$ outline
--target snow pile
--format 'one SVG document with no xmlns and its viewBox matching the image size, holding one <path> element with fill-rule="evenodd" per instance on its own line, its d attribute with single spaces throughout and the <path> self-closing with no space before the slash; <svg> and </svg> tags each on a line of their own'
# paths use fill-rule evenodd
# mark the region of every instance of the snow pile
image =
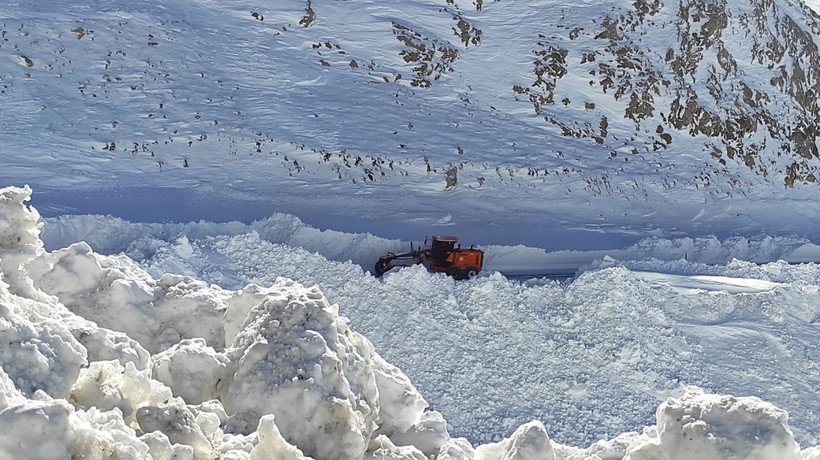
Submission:
<svg viewBox="0 0 820 460">
<path fill-rule="evenodd" d="M 255 430 L 261 417 L 269 413 L 288 423 L 278 425 L 283 435 L 301 447 L 306 454 L 319 458 L 356 458 L 364 452 L 376 426 L 375 420 L 378 392 L 374 375 L 368 361 L 373 346 L 350 332 L 317 288 L 306 290 L 294 283 L 280 279 L 271 289 L 272 293 L 250 311 L 242 331 L 235 339 L 228 353 L 230 363 L 222 391 L 224 406 L 233 415 L 230 423 L 248 434 Z"/>
<path fill-rule="evenodd" d="M 497 443 L 480 446 L 476 452 L 476 460 L 555 460 L 555 455 L 549 437 L 542 423 L 533 421 L 518 428 L 509 438 Z"/>
<path fill-rule="evenodd" d="M 443 415 L 431 409 L 404 373 L 380 357 L 369 340 L 354 331 L 318 287 L 308 288 L 281 277 L 265 287 L 253 283 L 233 292 L 185 276 L 165 275 L 156 280 L 124 256 L 101 256 L 82 243 L 48 253 L 39 238 L 39 215 L 25 204 L 32 192 L 26 188 L 0 188 L 0 220 L 3 224 L 0 245 L 0 365 L 0 458 L 173 459 L 464 459 L 678 459 L 696 451 L 704 458 L 799 459 L 801 454 L 788 426 L 785 412 L 757 399 L 710 395 L 696 389 L 660 405 L 657 426 L 648 428 L 642 434 L 630 433 L 580 449 L 554 443 L 542 423 L 535 421 L 522 425 L 506 441 L 474 448 L 464 439 L 450 437 Z M 817 452 L 807 449 L 806 459 Z"/>
<path fill-rule="evenodd" d="M 801 460 L 801 454 L 788 426 L 788 415 L 783 411 L 754 397 L 736 398 L 732 396 L 725 396 L 706 394 L 699 388 L 689 388 L 680 399 L 671 398 L 661 405 L 657 412 L 657 426 L 647 430 L 646 439 L 639 440 L 636 446 L 629 449 L 626 458 L 634 460 L 675 459 L 727 460 L 760 459 Z"/>
<path fill-rule="evenodd" d="M 590 459 L 659 460 L 798 460 L 815 458 L 816 449 L 806 449 L 802 455 L 788 426 L 788 416 L 784 411 L 755 397 L 742 397 L 708 394 L 696 387 L 688 387 L 680 398 L 670 398 L 657 408 L 657 425 L 645 428 L 643 433 L 626 433 L 610 441 L 601 441 L 583 450 L 560 445 L 551 441 L 543 424 L 535 421 L 522 425 L 508 438 L 496 443 L 479 446 L 476 450 L 475 460 L 579 460 Z"/>
<path fill-rule="evenodd" d="M 266 289 L 253 284 L 239 291 L 229 291 L 182 276 L 165 275 L 156 281 L 126 257 L 101 256 L 82 243 L 48 253 L 39 239 L 39 214 L 24 205 L 31 193 L 30 189 L 8 188 L 0 190 L 2 229 L 0 296 L 0 339 L 9 345 L 0 349 L 0 458 L 109 458 L 233 458 L 361 458 L 374 452 L 399 458 L 420 458 L 446 450 L 452 458 L 467 457 L 472 448 L 466 441 L 450 439 L 440 414 L 426 411 L 427 404 L 402 372 L 381 359 L 367 339 L 351 330 L 335 305 L 330 305 L 320 291 L 281 278 Z"/>
</svg>

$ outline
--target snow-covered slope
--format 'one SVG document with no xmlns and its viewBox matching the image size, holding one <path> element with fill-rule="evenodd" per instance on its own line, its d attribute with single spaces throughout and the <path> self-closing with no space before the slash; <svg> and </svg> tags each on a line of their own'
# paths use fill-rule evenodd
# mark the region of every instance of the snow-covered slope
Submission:
<svg viewBox="0 0 820 460">
<path fill-rule="evenodd" d="M 818 162 L 814 122 L 817 118 L 817 16 L 802 3 L 759 1 L 653 1 L 564 4 L 555 1 L 499 2 L 436 0 L 389 2 L 272 2 L 185 0 L 168 5 L 149 2 L 18 2 L 4 7 L 0 43 L 3 104 L 0 137 L 13 161 L 1 172 L 3 181 L 24 179 L 37 186 L 101 189 L 133 183 L 271 195 L 278 187 L 263 179 L 268 174 L 311 184 L 315 194 L 328 186 L 383 184 L 419 193 L 457 189 L 520 188 L 543 199 L 577 197 L 580 202 L 600 195 L 635 201 L 662 201 L 692 195 L 697 200 L 743 195 L 768 196 L 788 185 L 812 182 Z M 33 174 L 45 165 L 54 174 Z"/>
<path fill-rule="evenodd" d="M 0 183 L 34 186 L 34 202 L 46 217 L 68 214 L 109 214 L 135 221 L 254 221 L 279 213 L 294 215 L 314 227 L 411 241 L 433 233 L 455 233 L 471 243 L 532 246 L 547 249 L 614 249 L 633 244 L 650 235 L 665 237 L 798 236 L 820 241 L 820 230 L 811 222 L 820 212 L 814 184 L 800 184 L 815 170 L 811 131 L 815 16 L 802 5 L 785 2 L 666 3 L 564 4 L 548 1 L 471 3 L 442 1 L 378 2 L 266 2 L 183 0 L 169 5 L 152 2 L 16 2 L 3 7 L 0 31 L 0 93 L 4 102 L 0 120 L 0 141 L 4 147 Z M 640 107 L 629 108 L 636 93 Z"/>
</svg>

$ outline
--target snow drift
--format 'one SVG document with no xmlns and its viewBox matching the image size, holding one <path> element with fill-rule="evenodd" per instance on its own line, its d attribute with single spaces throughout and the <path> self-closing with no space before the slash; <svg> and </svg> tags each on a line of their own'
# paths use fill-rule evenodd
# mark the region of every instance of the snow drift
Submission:
<svg viewBox="0 0 820 460">
<path fill-rule="evenodd" d="M 37 210 L 25 205 L 31 194 L 30 188 L 0 188 L 0 341 L 0 457 L 20 459 L 105 458 L 146 459 L 367 459 L 374 458 L 419 459 L 668 459 L 698 458 L 709 459 L 801 459 L 801 452 L 791 433 L 786 412 L 756 398 L 712 395 L 694 387 L 660 405 L 656 425 L 581 449 L 553 443 L 541 422 L 529 422 L 499 443 L 474 447 L 462 438 L 451 438 L 442 415 L 432 410 L 406 376 L 379 356 L 370 341 L 353 330 L 317 287 L 307 287 L 281 277 L 268 286 L 251 284 L 239 290 L 228 290 L 184 276 L 166 275 L 156 280 L 125 256 L 102 256 L 82 242 L 48 253 L 38 235 L 42 226 Z M 804 459 L 818 458 L 817 448 L 802 451 Z"/>
</svg>

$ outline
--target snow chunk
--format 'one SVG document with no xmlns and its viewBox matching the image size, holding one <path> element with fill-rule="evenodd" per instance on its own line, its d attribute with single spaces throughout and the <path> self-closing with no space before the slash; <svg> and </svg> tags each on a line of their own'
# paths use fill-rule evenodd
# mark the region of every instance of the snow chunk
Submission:
<svg viewBox="0 0 820 460">
<path fill-rule="evenodd" d="M 476 448 L 475 455 L 475 460 L 551 460 L 555 458 L 551 442 L 544 426 L 540 421 L 533 421 L 519 427 L 510 437 L 497 443 L 483 445 Z"/>
<path fill-rule="evenodd" d="M 24 205 L 31 199 L 32 189 L 27 185 L 22 188 L 16 187 L 7 187 L 0 189 L 0 250 L 6 250 L 23 248 L 27 245 L 32 245 L 37 248 L 42 248 L 43 244 L 39 237 L 43 224 L 40 220 L 40 213 L 32 207 Z"/>
<path fill-rule="evenodd" d="M 72 312 L 86 318 L 91 318 L 102 327 L 124 333 L 153 354 L 171 347 L 182 339 L 200 337 L 205 339 L 208 344 L 218 349 L 224 349 L 224 333 L 221 321 L 231 293 L 189 277 L 167 274 L 156 280 L 125 256 L 104 256 L 94 253 L 86 243 L 76 243 L 67 248 L 48 253 L 27 264 L 26 268 L 38 289 L 55 296 Z"/>
<path fill-rule="evenodd" d="M 150 309 L 155 301 L 153 280 L 133 263 L 121 258 L 102 256 L 94 253 L 86 243 L 77 243 L 66 248 L 49 253 L 27 265 L 27 269 L 37 288 L 58 298 L 71 312 L 94 321 L 101 327 L 122 332 L 149 350 L 148 344 L 153 342 L 154 332 L 158 327 Z"/>
<path fill-rule="evenodd" d="M 31 272 L 32 276 L 37 277 L 38 286 L 49 294 L 57 296 L 62 299 L 72 299 L 95 289 L 106 280 L 109 285 L 115 279 L 125 278 L 117 273 L 109 270 L 104 271 L 97 254 L 95 254 L 87 243 L 81 242 L 72 245 L 67 248 L 45 255 L 43 263 L 48 265 L 49 270 L 43 273 Z M 77 303 L 78 299 L 73 301 L 63 303 Z M 37 266 L 32 264 L 32 268 Z"/>
<path fill-rule="evenodd" d="M 363 460 L 381 460 L 385 459 L 396 460 L 427 460 L 427 458 L 417 447 L 409 446 L 399 447 L 394 444 L 391 439 L 384 435 L 379 435 L 371 441 L 370 445 L 366 454 Z"/>
<path fill-rule="evenodd" d="M 390 435 L 393 431 L 404 432 L 411 428 L 414 424 L 418 423 L 424 410 L 429 405 L 412 384 L 407 376 L 399 369 L 386 361 L 378 355 L 372 356 L 374 372 L 379 393 L 380 408 L 379 417 L 379 424 L 381 429 Z"/>
<path fill-rule="evenodd" d="M 92 408 L 87 411 L 78 410 L 70 415 L 71 433 L 73 437 L 74 458 L 92 459 L 115 458 L 125 460 L 138 460 L 147 458 L 149 447 L 146 443 L 136 437 L 135 431 L 126 424 L 119 411 L 101 411 L 96 408 Z"/>
<path fill-rule="evenodd" d="M 17 388 L 1 366 L 0 368 L 0 411 L 10 406 L 18 405 L 27 400 Z"/>
<path fill-rule="evenodd" d="M 182 338 L 204 338 L 209 345 L 218 350 L 223 350 L 225 346 L 222 322 L 229 298 L 233 293 L 190 277 L 165 274 L 157 282 L 158 291 L 156 294 L 159 300 L 157 302 L 158 316 L 164 326 L 173 329 Z M 180 340 L 163 343 L 157 351 L 164 350 Z"/>
<path fill-rule="evenodd" d="M 451 438 L 446 444 L 441 447 L 436 460 L 471 460 L 475 458 L 475 450 L 468 440 L 464 438 Z"/>
<path fill-rule="evenodd" d="M 170 438 L 160 431 L 154 431 L 139 437 L 149 447 L 149 451 L 152 460 L 194 460 L 194 450 L 192 446 L 181 444 L 171 444 Z"/>
<path fill-rule="evenodd" d="M 301 450 L 290 444 L 283 438 L 279 430 L 274 422 L 275 416 L 271 415 L 261 417 L 257 431 L 259 442 L 251 453 L 250 460 L 265 460 L 269 459 L 286 460 L 303 460 L 306 458 Z"/>
<path fill-rule="evenodd" d="M 249 436 L 230 434 L 224 434 L 221 443 L 222 460 L 250 460 L 250 454 L 258 442 L 258 433 L 256 432 Z"/>
<path fill-rule="evenodd" d="M 170 404 L 162 407 L 154 406 L 145 406 L 137 410 L 136 417 L 140 428 L 146 432 L 159 431 L 166 435 L 171 443 L 188 445 L 193 448 L 194 457 L 198 460 L 214 460 L 219 457 L 218 452 L 197 423 L 193 413 L 183 405 Z"/>
<path fill-rule="evenodd" d="M 604 459 L 608 460 L 623 459 L 630 446 L 646 438 L 638 432 L 628 432 L 619 435 L 610 440 L 601 440 L 596 442 L 586 449 L 580 449 L 557 445 L 553 446 L 556 452 L 556 457 L 562 458 L 562 456 L 568 460 Z"/>
<path fill-rule="evenodd" d="M 36 322 L 28 321 L 18 307 L 22 300 L 8 292 L 8 286 L 0 280 L 0 341 L 3 345 L 0 349 L 0 366 L 21 392 L 30 397 L 36 390 L 41 390 L 56 398 L 67 396 L 72 383 L 76 379 L 85 360 L 85 351 L 66 328 L 57 321 L 46 318 Z M 48 312 L 49 308 L 44 306 L 43 312 Z"/>
<path fill-rule="evenodd" d="M 802 460 L 820 460 L 820 446 L 816 446 L 814 447 L 808 448 L 801 451 Z"/>
<path fill-rule="evenodd" d="M 222 320 L 225 336 L 225 343 L 230 344 L 242 330 L 243 326 L 248 314 L 252 308 L 258 305 L 269 295 L 275 294 L 275 290 L 270 288 L 265 288 L 256 284 L 249 284 L 242 289 L 236 292 L 230 299 L 226 310 Z"/>
<path fill-rule="evenodd" d="M 256 425 L 264 414 L 274 414 L 283 437 L 308 455 L 317 458 L 359 458 L 366 450 L 375 427 L 374 410 L 378 395 L 372 366 L 363 354 L 368 350 L 355 345 L 351 338 L 357 336 L 338 315 L 337 307 L 330 305 L 318 288 L 305 288 L 290 280 L 278 279 L 273 287 L 276 292 L 251 309 L 243 329 L 226 352 L 231 362 L 227 373 L 230 377 L 223 390 L 222 400 L 231 418 L 241 418 L 244 424 Z"/>
<path fill-rule="evenodd" d="M 66 325 L 71 331 L 73 335 L 86 349 L 88 362 L 117 360 L 123 366 L 130 362 L 140 371 L 148 369 L 150 365 L 150 355 L 140 344 L 123 333 L 98 327 L 93 323 L 78 316 L 72 318 L 66 318 Z"/>
<path fill-rule="evenodd" d="M 122 413 L 126 420 L 134 422 L 134 411 L 142 406 L 156 405 L 172 398 L 171 390 L 155 380 L 151 380 L 143 373 L 137 370 L 133 363 L 128 363 L 124 366 L 117 361 L 98 361 L 90 364 L 88 368 L 82 370 L 78 379 L 71 391 L 71 400 L 78 408 L 89 409 L 93 407 L 107 411 L 117 409 Z"/>
<path fill-rule="evenodd" d="M 171 388 L 175 396 L 181 397 L 189 404 L 197 404 L 218 398 L 218 383 L 225 378 L 227 358 L 208 346 L 203 338 L 185 339 L 167 350 L 152 357 L 153 367 L 153 378 L 162 382 Z"/>
<path fill-rule="evenodd" d="M 439 412 L 432 411 L 424 413 L 417 423 L 401 433 L 394 434 L 391 439 L 398 445 L 404 446 L 411 445 L 416 447 L 420 450 L 427 456 L 438 454 L 440 450 L 450 439 L 446 426 L 447 424 L 443 417 Z"/>
<path fill-rule="evenodd" d="M 801 455 L 788 426 L 788 416 L 786 412 L 755 397 L 738 397 L 723 395 L 706 394 L 701 388 L 687 387 L 682 398 L 670 398 L 659 406 L 656 414 L 657 422 L 657 435 L 631 449 L 625 460 L 681 460 L 695 458 L 702 460 L 801 460 Z"/>
<path fill-rule="evenodd" d="M 69 415 L 73 409 L 65 400 L 55 400 L 41 401 L 29 400 L 23 404 L 7 408 L 0 413 L 0 457 L 11 459 L 35 458 L 52 459 L 61 458 L 65 459 L 72 458 L 74 442 L 70 435 L 69 426 Z"/>
</svg>

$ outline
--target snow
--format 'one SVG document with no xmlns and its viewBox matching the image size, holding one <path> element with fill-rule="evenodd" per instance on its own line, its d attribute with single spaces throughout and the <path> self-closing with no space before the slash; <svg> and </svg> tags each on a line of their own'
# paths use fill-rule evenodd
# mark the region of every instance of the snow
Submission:
<svg viewBox="0 0 820 460">
<path fill-rule="evenodd" d="M 0 458 L 25 459 L 460 459 L 820 459 L 820 340 L 820 235 L 815 185 L 782 186 L 782 177 L 700 155 L 704 140 L 670 128 L 674 144 L 651 152 L 652 121 L 636 127 L 621 116 L 626 105 L 587 81 L 591 67 L 575 58 L 602 45 L 593 38 L 606 16 L 632 10 L 631 3 L 485 2 L 422 0 L 403 2 L 248 2 L 241 0 L 158 2 L 16 1 L 4 6 L 0 21 L 0 141 L 4 155 L 0 179 Z M 485 272 L 462 283 L 415 266 L 372 277 L 374 260 L 434 234 L 453 234 L 486 252 Z M 540 115 L 510 88 L 532 82 L 532 57 L 542 40 L 569 48 L 572 58 L 556 93 L 556 104 Z M 729 23 L 722 46 L 731 51 L 748 86 L 764 90 L 780 67 L 757 66 L 745 45 L 785 47 L 773 36 L 747 38 L 738 24 L 754 13 L 749 3 L 728 2 Z M 406 27 L 428 47 L 453 45 L 461 57 L 426 89 L 411 86 L 415 64 L 404 60 L 397 28 Z M 652 59 L 677 46 L 672 12 L 687 4 L 673 2 L 629 40 Z M 817 2 L 786 2 L 764 9 L 768 27 L 782 19 L 816 29 Z M 610 123 L 605 144 L 561 135 L 545 113 L 577 129 L 605 115 Z M 481 45 L 462 44 L 452 35 L 460 18 L 485 32 Z M 684 83 L 701 95 L 709 94 L 704 65 Z M 772 165 L 793 160 L 769 142 Z M 763 144 L 771 137 L 760 129 L 743 142 Z M 772 93 L 771 106 L 793 106 L 781 93 Z M 311 8 L 318 14 L 309 28 L 299 24 Z M 787 126 L 803 115 L 784 109 Z M 448 174 L 457 174 L 458 186 L 447 185 Z M 657 101 L 676 97 L 662 88 Z M 704 106 L 728 103 L 701 97 Z"/>
<path fill-rule="evenodd" d="M 737 398 L 729 396 L 709 395 L 697 388 L 687 388 L 686 393 L 679 399 L 669 399 L 658 408 L 656 431 L 647 443 L 635 449 L 629 458 L 655 458 L 659 450 L 670 459 L 685 458 L 699 458 L 711 460 L 728 459 L 776 458 L 797 460 L 802 457 L 788 429 L 788 415 L 783 411 L 756 398 Z"/>
<path fill-rule="evenodd" d="M 517 253 L 530 273 L 545 265 L 586 268 L 571 283 L 538 278 L 513 280 L 492 272 L 464 284 L 429 274 L 417 267 L 389 273 L 379 282 L 358 265 L 280 243 L 313 231 L 311 247 L 335 257 L 344 247 L 346 256 L 367 262 L 372 246 L 395 249 L 390 242 L 368 236 L 365 246 L 361 235 L 325 234 L 289 220 L 272 219 L 248 225 L 214 224 L 206 233 L 199 224 L 125 224 L 123 232 L 143 235 L 139 241 L 116 248 L 101 240 L 98 245 L 131 254 L 155 276 L 175 270 L 243 293 L 230 301 L 242 304 L 241 315 L 223 320 L 226 330 L 235 330 L 250 307 L 261 299 L 263 288 L 242 288 L 250 280 L 267 286 L 283 275 L 307 285 L 319 285 L 358 329 L 375 342 L 380 354 L 405 371 L 435 410 L 444 413 L 454 432 L 475 442 L 498 441 L 502 430 L 508 434 L 518 425 L 536 417 L 548 424 L 552 438 L 579 446 L 645 425 L 657 404 L 689 382 L 732 394 L 755 394 L 786 408 L 799 419 L 813 420 L 818 377 L 815 363 L 818 273 L 815 264 L 790 264 L 784 261 L 758 264 L 732 259 L 754 252 L 763 257 L 786 257 L 803 242 L 795 238 L 645 240 L 638 245 L 607 253 L 635 259 L 619 260 L 605 256 L 592 263 L 601 251 L 552 253 L 525 247 L 487 247 L 490 271 L 501 257 L 514 261 Z M 85 234 L 83 221 L 98 222 L 96 217 L 49 221 Z M 800 439 L 810 443 L 817 436 L 810 422 L 793 427 Z M 190 235 L 182 242 L 175 232 Z"/>
<path fill-rule="evenodd" d="M 191 339 L 183 339 L 166 350 L 152 356 L 152 377 L 168 386 L 174 394 L 182 398 L 190 404 L 200 404 L 207 401 L 218 399 L 219 395 L 216 383 L 226 374 L 227 359 L 207 344 L 203 338 L 198 337 Z"/>
<path fill-rule="evenodd" d="M 9 458 L 103 458 L 101 452 L 114 452 L 121 458 L 253 459 L 257 458 L 554 459 L 613 458 L 638 459 L 759 459 L 801 459 L 791 422 L 807 440 L 816 434 L 799 417 L 811 416 L 817 379 L 811 351 L 818 312 L 814 303 L 795 301 L 793 297 L 819 295 L 815 284 L 797 283 L 795 273 L 816 272 L 812 265 L 732 263 L 736 271 L 759 270 L 767 277 L 745 278 L 632 271 L 608 256 L 570 282 L 513 282 L 496 273 L 460 283 L 413 267 L 385 275 L 383 283 L 354 265 L 282 245 L 278 261 L 285 269 L 268 266 L 274 253 L 254 230 L 232 236 L 155 239 L 148 230 L 137 247 L 155 249 L 143 264 L 156 272 L 166 259 L 174 267 L 190 259 L 189 272 L 211 276 L 213 260 L 222 259 L 220 278 L 232 284 L 266 264 L 271 273 L 292 270 L 293 278 L 322 278 L 311 287 L 282 277 L 236 287 L 221 287 L 183 275 L 153 275 L 123 255 L 101 255 L 84 242 L 48 252 L 39 237 L 42 224 L 37 211 L 28 205 L 30 188 L 0 188 L 7 235 L 34 235 L 21 245 L 15 237 L 5 239 L 0 254 L 4 341 L 21 346 L 4 347 L 0 415 L 0 449 Z M 448 374 L 415 372 L 435 396 L 436 411 L 406 374 L 382 357 L 369 339 L 351 329 L 351 323 L 372 331 L 377 339 L 394 343 L 382 350 L 414 370 L 445 369 Z M 736 397 L 684 385 L 695 380 L 713 387 L 747 389 L 785 401 L 797 418 L 758 397 Z M 576 434 L 600 433 L 600 438 L 586 447 L 558 442 L 549 433 L 570 439 Z M 463 431 L 473 439 L 504 434 L 495 441 L 473 444 L 450 433 Z M 339 314 L 346 302 L 330 303 L 325 293 L 350 302 L 351 320 Z M 377 293 L 372 307 L 362 304 L 362 288 Z M 619 435 L 611 431 L 627 425 L 644 429 Z M 651 406 L 657 407 L 655 425 L 648 424 Z M 331 247 L 335 233 L 316 242 Z M 546 398 L 546 412 L 540 412 L 537 397 Z M 809 459 L 817 449 L 807 445 L 802 451 Z M 233 257 L 245 261 L 236 268 L 227 261 Z M 366 314 L 368 308 L 381 308 L 381 315 Z M 310 230 L 294 225 L 295 235 Z M 147 224 L 160 234 L 164 226 Z M 596 416 L 578 417 L 585 409 Z"/>
<path fill-rule="evenodd" d="M 519 427 L 509 438 L 497 443 L 478 446 L 475 459 L 480 460 L 499 459 L 534 460 L 539 459 L 554 460 L 555 456 L 548 435 L 542 422 L 534 421 Z"/>
</svg>

